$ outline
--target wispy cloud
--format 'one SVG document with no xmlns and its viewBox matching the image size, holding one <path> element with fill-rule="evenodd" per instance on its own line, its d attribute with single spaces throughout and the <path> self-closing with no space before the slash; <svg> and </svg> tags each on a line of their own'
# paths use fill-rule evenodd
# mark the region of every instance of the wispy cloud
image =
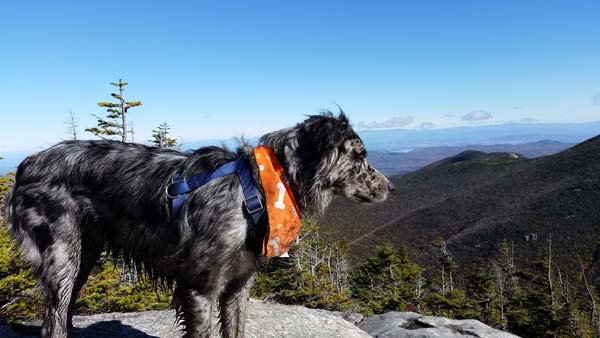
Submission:
<svg viewBox="0 0 600 338">
<path fill-rule="evenodd" d="M 492 114 L 486 111 L 480 110 L 476 110 L 478 111 L 473 111 L 463 115 L 461 119 L 464 121 L 480 121 L 487 120 L 492 118 Z"/>
<path fill-rule="evenodd" d="M 539 122 L 539 120 L 535 118 L 531 117 L 524 117 L 520 119 L 520 122 L 527 123 L 535 123 Z"/>
<path fill-rule="evenodd" d="M 434 126 L 435 128 L 435 124 L 431 122 L 423 122 L 417 126 L 416 127 L 415 129 L 428 130 L 433 128 Z"/>
<path fill-rule="evenodd" d="M 600 93 L 597 93 L 597 94 L 593 96 L 592 100 L 594 105 L 596 106 L 600 106 Z"/>
<path fill-rule="evenodd" d="M 412 116 L 400 117 L 398 116 L 381 122 L 375 121 L 368 122 L 360 121 L 357 125 L 357 129 L 382 129 L 402 127 L 406 126 L 412 123 L 414 120 Z"/>
</svg>

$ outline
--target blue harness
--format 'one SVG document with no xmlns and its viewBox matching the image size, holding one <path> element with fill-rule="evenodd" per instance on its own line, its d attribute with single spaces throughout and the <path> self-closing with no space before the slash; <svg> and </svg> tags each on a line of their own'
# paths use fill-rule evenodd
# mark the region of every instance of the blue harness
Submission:
<svg viewBox="0 0 600 338">
<path fill-rule="evenodd" d="M 245 198 L 244 203 L 245 209 L 251 217 L 255 225 L 258 225 L 265 210 L 257 191 L 251 170 L 247 161 L 243 157 L 238 157 L 234 160 L 222 165 L 213 171 L 197 174 L 190 177 L 183 177 L 181 172 L 174 175 L 172 182 L 166 188 L 166 194 L 170 201 L 171 217 L 172 222 L 177 220 L 181 214 L 181 210 L 186 199 L 187 193 L 199 188 L 212 180 L 232 174 L 237 174 L 240 180 Z"/>
</svg>

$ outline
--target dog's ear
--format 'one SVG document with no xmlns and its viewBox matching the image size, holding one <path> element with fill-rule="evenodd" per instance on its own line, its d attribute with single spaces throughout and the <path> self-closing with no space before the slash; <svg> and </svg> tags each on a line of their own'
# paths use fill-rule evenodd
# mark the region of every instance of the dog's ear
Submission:
<svg viewBox="0 0 600 338">
<path fill-rule="evenodd" d="M 347 118 L 342 111 L 339 116 L 335 117 L 329 112 L 320 115 L 311 116 L 305 121 L 304 128 L 304 141 L 312 144 L 316 153 L 321 155 L 341 146 L 346 140 L 352 138 L 355 134 L 351 127 Z"/>
</svg>

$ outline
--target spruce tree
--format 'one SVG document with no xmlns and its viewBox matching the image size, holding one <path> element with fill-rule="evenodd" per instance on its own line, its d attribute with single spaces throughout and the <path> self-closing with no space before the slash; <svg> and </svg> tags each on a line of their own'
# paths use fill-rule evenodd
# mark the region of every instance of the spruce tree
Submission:
<svg viewBox="0 0 600 338">
<path fill-rule="evenodd" d="M 252 290 L 252 296 L 264 299 L 274 300 L 285 304 L 297 304 L 313 308 L 318 308 L 339 311 L 345 311 L 353 308 L 349 290 L 346 285 L 348 271 L 344 271 L 347 264 L 345 256 L 345 245 L 336 242 L 330 243 L 321 233 L 317 225 L 310 221 L 304 220 L 302 231 L 295 244 L 289 251 L 290 258 L 269 260 L 263 262 L 262 273 L 258 275 Z"/>
<path fill-rule="evenodd" d="M 153 129 L 152 139 L 148 141 L 152 144 L 150 145 L 160 148 L 178 148 L 179 145 L 177 139 L 170 136 L 170 126 L 166 122 L 162 122 L 154 131 Z"/>
<path fill-rule="evenodd" d="M 571 330 L 569 309 L 557 295 L 558 294 L 556 276 L 553 263 L 551 243 L 549 237 L 547 247 L 539 252 L 533 261 L 530 270 L 519 273 L 522 285 L 511 298 L 508 307 L 507 315 L 508 321 L 508 330 L 518 335 L 526 337 L 574 337 L 569 334 Z"/>
<path fill-rule="evenodd" d="M 470 299 L 474 300 L 476 303 L 478 308 L 479 318 L 488 325 L 496 327 L 502 327 L 503 321 L 502 304 L 500 303 L 502 300 L 498 292 L 498 287 L 496 284 L 496 279 L 495 272 L 486 265 L 483 258 L 479 263 L 477 268 L 467 276 L 468 282 L 468 286 L 467 293 Z"/>
<path fill-rule="evenodd" d="M 77 140 L 78 138 L 78 132 L 77 128 L 79 127 L 76 120 L 72 110 L 69 110 L 69 117 L 68 115 L 66 122 L 65 120 L 66 130 L 65 132 L 69 135 L 69 139 L 72 140 Z"/>
<path fill-rule="evenodd" d="M 457 264 L 452 256 L 448 251 L 446 243 L 444 239 L 440 237 L 436 241 L 435 246 L 437 246 L 440 250 L 439 262 L 441 267 L 441 293 L 443 296 L 447 292 L 454 291 L 454 276 L 458 268 Z"/>
<path fill-rule="evenodd" d="M 410 261 L 406 248 L 401 248 L 399 256 L 391 243 L 374 247 L 373 254 L 357 266 L 353 277 L 352 290 L 353 295 L 361 302 L 364 312 L 384 313 L 390 311 L 413 310 L 417 308 L 419 301 L 418 285 L 421 268 Z"/>
<path fill-rule="evenodd" d="M 107 108 L 106 119 L 93 114 L 92 115 L 97 118 L 97 127 L 87 128 L 84 130 L 92 133 L 96 136 L 106 139 L 116 136 L 120 137 L 122 142 L 127 142 L 128 137 L 127 122 L 127 114 L 130 108 L 142 105 L 141 101 L 126 101 L 123 96 L 124 87 L 129 84 L 119 79 L 119 83 L 111 82 L 110 84 L 119 88 L 119 93 L 111 93 L 111 96 L 118 101 L 117 103 L 109 102 L 99 102 L 98 106 Z"/>
<path fill-rule="evenodd" d="M 455 318 L 475 318 L 480 315 L 476 312 L 476 305 L 475 300 L 468 297 L 464 289 L 461 289 L 457 283 L 457 279 L 460 269 L 447 247 L 445 240 L 440 237 L 435 240 L 434 245 L 437 249 L 438 257 L 437 271 L 433 276 L 433 289 L 431 293 L 427 294 L 424 298 L 426 305 L 433 314 Z"/>
<path fill-rule="evenodd" d="M 505 331 L 508 325 L 506 315 L 508 300 L 518 293 L 518 287 L 516 273 L 516 268 L 514 260 L 514 243 L 509 244 L 505 238 L 500 244 L 497 257 L 492 267 L 494 272 L 497 300 L 496 304 L 500 312 L 501 322 L 500 328 Z"/>
</svg>

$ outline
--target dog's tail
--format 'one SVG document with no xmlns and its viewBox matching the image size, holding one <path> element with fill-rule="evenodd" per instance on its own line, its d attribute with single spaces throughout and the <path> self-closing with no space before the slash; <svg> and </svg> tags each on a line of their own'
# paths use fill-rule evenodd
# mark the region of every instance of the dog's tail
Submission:
<svg viewBox="0 0 600 338">
<path fill-rule="evenodd" d="M 42 259 L 40 251 L 35 243 L 35 241 L 31 236 L 22 226 L 16 209 L 14 200 L 18 183 L 16 177 L 14 182 L 4 184 L 10 184 L 10 186 L 7 193 L 2 201 L 0 201 L 0 207 L 3 203 L 3 208 L 0 208 L 0 211 L 3 211 L 3 216 L 7 223 L 8 227 L 8 231 L 16 242 L 23 254 L 24 259 L 34 271 L 39 269 L 41 265 Z"/>
<path fill-rule="evenodd" d="M 8 228 L 11 233 L 13 232 L 12 222 L 14 217 L 13 212 L 14 210 L 12 206 L 12 199 L 14 188 L 14 181 L 13 184 L 2 182 L 0 184 L 5 185 L 3 184 L 9 185 L 8 191 L 3 200 L 1 200 L 3 207 L 2 209 L 4 218 L 8 224 Z M 6 186 L 0 187 L 0 189 L 6 188 Z"/>
</svg>

